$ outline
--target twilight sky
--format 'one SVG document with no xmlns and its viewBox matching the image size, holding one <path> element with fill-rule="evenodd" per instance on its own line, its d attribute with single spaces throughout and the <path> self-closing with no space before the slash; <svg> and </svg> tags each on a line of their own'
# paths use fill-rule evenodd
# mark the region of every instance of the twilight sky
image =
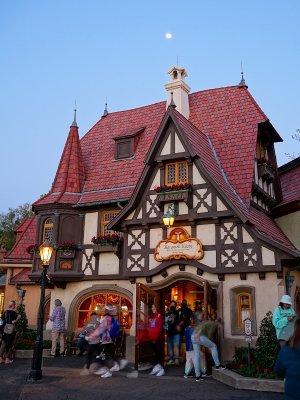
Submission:
<svg viewBox="0 0 300 400">
<path fill-rule="evenodd" d="M 177 63 L 186 68 L 189 75 L 186 81 L 192 92 L 207 89 L 238 84 L 240 80 L 241 62 L 249 90 L 285 142 L 276 145 L 279 166 L 289 161 L 285 153 L 300 152 L 300 144 L 291 137 L 300 126 L 300 31 L 299 26 L 300 0 L 250 0 L 241 2 L 237 0 L 154 0 L 150 1 L 136 0 L 2 0 L 0 4 L 0 140 L 0 167 L 1 173 L 0 214 L 27 202 L 31 203 L 50 190 L 73 117 L 74 102 L 77 102 L 77 121 L 81 138 L 101 117 L 107 99 L 109 112 L 139 107 L 167 99 L 164 84 L 169 82 L 168 69 Z M 172 33 L 172 39 L 165 39 L 166 32 Z"/>
</svg>

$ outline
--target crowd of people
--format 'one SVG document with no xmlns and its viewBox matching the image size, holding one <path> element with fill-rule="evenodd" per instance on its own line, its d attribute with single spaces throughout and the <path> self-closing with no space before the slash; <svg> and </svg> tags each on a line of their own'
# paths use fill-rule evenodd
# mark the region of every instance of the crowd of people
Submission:
<svg viewBox="0 0 300 400">
<path fill-rule="evenodd" d="M 196 300 L 194 311 L 188 307 L 187 302 L 184 298 L 178 309 L 176 301 L 172 300 L 163 315 L 155 304 L 150 305 L 149 316 L 143 336 L 150 345 L 154 365 L 149 374 L 159 377 L 165 375 L 165 368 L 172 366 L 179 366 L 182 360 L 181 353 L 181 345 L 185 342 L 185 353 L 184 378 L 195 376 L 196 381 L 201 381 L 206 374 L 205 359 L 202 353 L 203 348 L 208 349 L 217 370 L 227 368 L 220 362 L 217 346 L 215 342 L 216 334 L 222 323 L 221 319 L 211 315 L 204 319 L 203 305 L 201 301 Z M 117 372 L 125 368 L 128 362 L 125 358 L 118 358 L 116 350 L 116 338 L 120 336 L 121 328 L 118 322 L 116 306 L 107 304 L 101 317 L 95 311 L 91 313 L 90 318 L 80 332 L 77 344 L 79 357 L 86 353 L 86 360 L 81 375 L 89 375 L 91 363 L 97 362 L 98 368 L 92 372 L 102 378 L 111 378 L 113 372 Z M 274 310 L 272 316 L 272 322 L 275 328 L 279 351 L 275 367 L 275 371 L 281 376 L 285 378 L 285 385 L 286 399 L 293 399 L 294 393 L 298 393 L 300 389 L 300 322 L 292 306 L 292 298 L 288 295 L 283 295 L 278 305 Z M 9 364 L 13 362 L 13 345 L 16 335 L 16 329 L 20 316 L 16 311 L 16 302 L 12 299 L 3 315 L 2 338 L 0 349 L 0 363 Z M 51 357 L 55 357 L 57 353 L 57 345 L 59 342 L 59 352 L 61 356 L 66 355 L 65 336 L 66 328 L 65 319 L 66 311 L 60 300 L 55 299 L 53 312 L 48 317 L 52 324 L 52 340 Z M 164 341 L 166 335 L 168 354 L 166 362 L 165 360 L 163 346 L 159 345 Z"/>
</svg>

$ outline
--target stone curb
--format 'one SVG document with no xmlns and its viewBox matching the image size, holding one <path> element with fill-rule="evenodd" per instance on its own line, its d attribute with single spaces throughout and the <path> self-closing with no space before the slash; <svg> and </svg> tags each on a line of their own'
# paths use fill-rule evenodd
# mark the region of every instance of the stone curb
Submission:
<svg viewBox="0 0 300 400">
<path fill-rule="evenodd" d="M 244 377 L 230 370 L 221 370 L 217 371 L 213 369 L 212 375 L 214 379 L 219 381 L 225 384 L 233 387 L 236 389 L 252 390 L 259 391 L 275 392 L 284 393 L 284 380 L 262 379 L 252 378 L 248 377 Z"/>
</svg>

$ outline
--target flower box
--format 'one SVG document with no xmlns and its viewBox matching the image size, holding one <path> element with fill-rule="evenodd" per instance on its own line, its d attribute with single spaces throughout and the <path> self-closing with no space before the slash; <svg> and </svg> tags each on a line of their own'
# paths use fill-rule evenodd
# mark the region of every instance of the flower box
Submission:
<svg viewBox="0 0 300 400">
<path fill-rule="evenodd" d="M 74 258 L 75 256 L 75 249 L 61 249 L 60 251 L 59 249 L 59 254 L 60 258 Z"/>
<path fill-rule="evenodd" d="M 93 253 L 111 252 L 116 253 L 119 251 L 120 244 L 118 243 L 116 244 L 97 244 L 93 246 Z"/>
</svg>

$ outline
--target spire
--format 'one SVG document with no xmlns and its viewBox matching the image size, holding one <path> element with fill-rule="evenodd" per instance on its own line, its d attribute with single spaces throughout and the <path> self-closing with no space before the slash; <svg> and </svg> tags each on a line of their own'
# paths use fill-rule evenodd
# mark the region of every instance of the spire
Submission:
<svg viewBox="0 0 300 400">
<path fill-rule="evenodd" d="M 107 105 L 107 101 L 106 100 L 105 107 L 102 117 L 104 117 L 108 115 Z"/>
<path fill-rule="evenodd" d="M 60 193 L 61 197 L 65 192 L 78 193 L 82 191 L 85 178 L 85 172 L 82 157 L 77 123 L 76 122 L 76 107 L 75 109 L 74 121 L 70 127 L 70 129 L 67 140 L 65 144 L 64 148 L 56 174 L 55 178 L 52 185 L 51 192 Z"/>
<path fill-rule="evenodd" d="M 76 117 L 76 113 L 77 111 L 76 106 L 76 102 L 75 102 L 74 117 L 74 118 L 73 122 L 71 126 L 75 127 L 79 127 L 77 126 Z"/>
</svg>

